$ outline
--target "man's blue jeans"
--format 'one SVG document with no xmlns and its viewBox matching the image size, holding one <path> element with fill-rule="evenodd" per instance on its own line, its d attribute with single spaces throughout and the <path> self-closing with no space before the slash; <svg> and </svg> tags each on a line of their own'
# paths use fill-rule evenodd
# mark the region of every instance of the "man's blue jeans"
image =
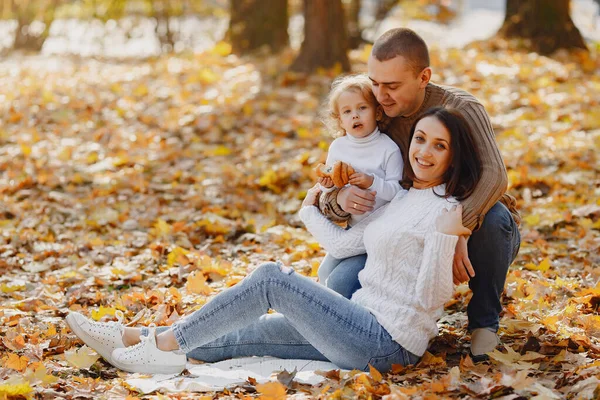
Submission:
<svg viewBox="0 0 600 400">
<path fill-rule="evenodd" d="M 509 266 L 514 261 L 520 246 L 520 234 L 517 226 L 508 210 L 502 203 L 498 202 L 487 213 L 481 227 L 471 235 L 468 244 L 468 254 L 476 276 L 470 279 L 469 286 L 473 294 L 468 306 L 467 311 L 469 322 L 469 330 L 480 328 L 486 328 L 497 331 L 499 323 L 499 315 L 502 309 L 500 298 L 503 290 Z M 348 298 L 361 287 L 358 278 L 358 274 L 364 267 L 368 255 L 364 254 L 340 260 L 327 256 L 319 269 L 319 278 L 321 283 Z"/>
<path fill-rule="evenodd" d="M 238 284 L 221 292 L 200 309 L 171 326 L 180 347 L 191 358 L 209 362 L 245 356 L 265 356 L 330 361 L 342 368 L 368 370 L 369 364 L 383 372 L 389 370 L 393 364 L 407 365 L 416 363 L 420 359 L 395 342 L 367 309 L 310 279 L 278 263 L 267 263 L 260 266 Z M 279 314 L 266 314 L 269 309 L 277 310 Z"/>
</svg>

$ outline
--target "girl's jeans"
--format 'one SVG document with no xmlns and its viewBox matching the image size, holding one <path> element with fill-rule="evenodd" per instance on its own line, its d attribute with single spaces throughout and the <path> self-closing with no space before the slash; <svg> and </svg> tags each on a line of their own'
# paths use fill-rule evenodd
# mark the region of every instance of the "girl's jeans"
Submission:
<svg viewBox="0 0 600 400">
<path fill-rule="evenodd" d="M 502 310 L 501 298 L 509 266 L 514 260 L 518 253 L 520 245 L 520 234 L 516 224 L 507 208 L 498 201 L 487 213 L 479 230 L 473 232 L 468 243 L 468 255 L 476 275 L 468 282 L 473 294 L 467 309 L 469 324 L 469 330 L 480 328 L 487 328 L 496 332 L 499 325 L 499 315 Z M 364 254 L 340 260 L 326 256 L 319 268 L 319 280 L 326 286 L 348 298 L 361 287 L 357 274 L 364 268 L 367 256 Z"/>
<path fill-rule="evenodd" d="M 243 356 L 270 356 L 274 357 L 331 361 L 341 368 L 367 370 L 370 365 L 383 372 L 388 371 L 393 364 L 407 365 L 416 363 L 420 359 L 395 342 L 367 309 L 279 263 L 265 263 L 236 285 L 222 292 L 199 310 L 174 324 L 172 328 L 181 349 L 191 358 L 212 362 Z M 266 314 L 269 309 L 277 310 L 278 314 Z"/>
</svg>

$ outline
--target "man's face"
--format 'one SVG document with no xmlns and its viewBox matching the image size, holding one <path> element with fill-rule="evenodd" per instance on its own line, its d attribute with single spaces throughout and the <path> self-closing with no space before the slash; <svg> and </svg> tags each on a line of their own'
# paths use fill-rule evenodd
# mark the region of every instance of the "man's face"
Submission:
<svg viewBox="0 0 600 400">
<path fill-rule="evenodd" d="M 380 61 L 371 55 L 368 61 L 368 75 L 372 83 L 373 91 L 378 101 L 381 105 L 386 115 L 390 117 L 405 116 L 409 116 L 418 110 L 422 102 L 423 98 L 420 94 L 427 84 L 428 79 L 423 79 L 424 72 L 427 68 L 416 76 L 413 70 L 402 56 L 397 56 L 389 60 L 384 61 Z"/>
</svg>

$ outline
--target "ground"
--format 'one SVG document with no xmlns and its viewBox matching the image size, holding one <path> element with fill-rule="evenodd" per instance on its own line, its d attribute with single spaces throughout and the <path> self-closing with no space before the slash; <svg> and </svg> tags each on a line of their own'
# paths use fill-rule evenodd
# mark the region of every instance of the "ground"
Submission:
<svg viewBox="0 0 600 400">
<path fill-rule="evenodd" d="M 336 71 L 325 71 L 309 77 L 284 72 L 293 59 L 292 52 L 261 59 L 231 57 L 226 43 L 205 52 L 131 61 L 44 56 L 17 56 L 4 60 L 0 69 L 1 98 L 0 153 L 0 223 L 2 227 L 0 269 L 0 397 L 46 398 L 143 397 L 123 383 L 128 374 L 116 371 L 83 346 L 62 320 L 69 310 L 79 311 L 97 320 L 114 320 L 115 311 L 124 310 L 127 322 L 167 324 L 196 309 L 223 288 L 233 285 L 263 261 L 279 260 L 312 277 L 324 253 L 295 216 L 304 195 L 315 179 L 311 169 L 325 158 L 330 138 L 315 115 Z M 600 143 L 600 73 L 595 53 L 560 54 L 554 59 L 509 50 L 501 42 L 473 44 L 464 49 L 436 49 L 432 52 L 433 80 L 464 88 L 482 100 L 491 116 L 510 179 L 509 192 L 516 197 L 523 217 L 521 250 L 507 279 L 500 333 L 505 348 L 492 354 L 490 362 L 475 364 L 467 357 L 466 306 L 470 297 L 467 285 L 459 285 L 441 323 L 441 333 L 418 365 L 384 374 L 329 374 L 326 384 L 309 388 L 291 384 L 288 396 L 419 398 L 423 397 L 594 398 L 600 390 L 599 308 L 600 301 L 600 193 L 598 148 Z M 215 393 L 216 397 L 258 396 L 260 392 L 251 383 L 238 391 Z M 368 46 L 352 53 L 353 70 L 364 72 Z"/>
</svg>

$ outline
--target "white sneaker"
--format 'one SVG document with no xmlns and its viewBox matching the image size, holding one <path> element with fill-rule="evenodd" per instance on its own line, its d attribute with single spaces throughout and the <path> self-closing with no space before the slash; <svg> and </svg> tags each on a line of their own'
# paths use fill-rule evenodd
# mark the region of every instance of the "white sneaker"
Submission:
<svg viewBox="0 0 600 400">
<path fill-rule="evenodd" d="M 151 329 L 148 336 L 142 337 L 140 343 L 129 347 L 115 349 L 112 354 L 112 358 L 115 366 L 125 371 L 134 373 L 155 374 L 179 374 L 185 369 L 187 358 L 185 354 L 180 354 L 170 351 L 163 351 L 157 348 L 155 334 L 155 330 Z"/>
<path fill-rule="evenodd" d="M 95 322 L 76 312 L 70 312 L 65 319 L 72 331 L 88 346 L 93 349 L 103 357 L 110 364 L 114 365 L 111 354 L 115 349 L 125 347 L 122 340 L 124 329 L 123 320 L 125 315 L 120 311 L 116 311 L 118 322 Z"/>
</svg>

